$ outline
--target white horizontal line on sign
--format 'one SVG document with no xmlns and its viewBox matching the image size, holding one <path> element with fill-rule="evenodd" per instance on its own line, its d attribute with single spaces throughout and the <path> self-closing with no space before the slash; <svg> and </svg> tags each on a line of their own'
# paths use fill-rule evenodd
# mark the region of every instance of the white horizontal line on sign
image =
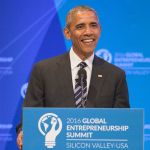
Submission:
<svg viewBox="0 0 150 150">
<path fill-rule="evenodd" d="M 118 141 L 127 142 L 129 140 L 125 139 L 67 139 L 65 140 L 74 141 Z"/>
</svg>

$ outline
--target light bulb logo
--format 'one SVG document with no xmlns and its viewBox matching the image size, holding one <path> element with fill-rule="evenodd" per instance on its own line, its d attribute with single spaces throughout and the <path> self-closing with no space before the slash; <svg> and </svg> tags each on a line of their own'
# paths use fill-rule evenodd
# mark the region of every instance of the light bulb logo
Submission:
<svg viewBox="0 0 150 150">
<path fill-rule="evenodd" d="M 44 115 L 40 117 L 38 124 L 38 128 L 40 132 L 44 137 L 45 135 L 45 146 L 48 148 L 54 148 L 56 145 L 56 139 L 57 135 L 61 132 L 62 128 L 62 122 L 61 120 L 56 114 L 52 113 L 48 113 L 44 114 Z"/>
</svg>

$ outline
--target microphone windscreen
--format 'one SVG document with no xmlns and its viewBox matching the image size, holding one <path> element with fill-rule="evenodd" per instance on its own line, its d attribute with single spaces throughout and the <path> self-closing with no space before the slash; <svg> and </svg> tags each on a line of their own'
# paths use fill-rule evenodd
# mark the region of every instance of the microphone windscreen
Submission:
<svg viewBox="0 0 150 150">
<path fill-rule="evenodd" d="M 87 74 L 85 69 L 80 69 L 78 72 L 79 79 L 81 79 L 82 76 L 83 80 L 86 80 L 87 78 Z"/>
</svg>

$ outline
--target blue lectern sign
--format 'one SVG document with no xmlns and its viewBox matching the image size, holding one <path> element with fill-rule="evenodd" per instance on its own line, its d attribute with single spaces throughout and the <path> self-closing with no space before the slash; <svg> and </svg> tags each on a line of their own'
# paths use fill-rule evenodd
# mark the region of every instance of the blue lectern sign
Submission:
<svg viewBox="0 0 150 150">
<path fill-rule="evenodd" d="M 70 108 L 24 108 L 23 113 L 23 130 L 24 134 L 23 143 L 23 150 L 46 150 L 50 149 L 55 150 L 98 150 L 96 149 L 105 150 L 143 150 L 143 111 L 140 109 L 102 109 L 86 108 L 84 109 Z"/>
</svg>

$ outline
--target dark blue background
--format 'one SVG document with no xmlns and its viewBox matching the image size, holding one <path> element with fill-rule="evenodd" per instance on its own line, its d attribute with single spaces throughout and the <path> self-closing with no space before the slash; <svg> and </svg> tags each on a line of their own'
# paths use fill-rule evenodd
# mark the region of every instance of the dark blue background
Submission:
<svg viewBox="0 0 150 150">
<path fill-rule="evenodd" d="M 145 150 L 149 150 L 150 146 L 150 120 L 149 116 L 150 112 L 150 104 L 149 99 L 150 87 L 149 89 L 150 81 L 150 38 L 150 10 L 149 12 L 150 5 L 150 1 L 146 0 L 141 1 L 139 0 L 120 0 L 122 1 L 114 0 L 113 1 L 107 0 L 83 0 L 79 1 L 75 0 L 32 0 L 28 0 L 24 1 L 16 0 L 11 1 L 7 0 L 0 0 L 0 150 L 16 150 L 16 137 L 15 128 L 20 119 L 21 113 L 21 107 L 23 99 L 21 91 L 23 85 L 28 82 L 29 76 L 34 63 L 45 58 L 52 57 L 65 52 L 70 48 L 71 43 L 65 40 L 63 33 L 63 28 L 65 24 L 65 17 L 68 11 L 74 6 L 82 4 L 89 5 L 95 9 L 100 17 L 100 21 L 102 26 L 102 34 L 97 47 L 96 52 L 103 48 L 107 50 L 112 56 L 112 63 L 115 63 L 115 58 L 117 53 L 121 53 L 124 57 L 128 52 L 129 54 L 138 53 L 144 55 L 144 58 L 148 58 L 146 62 L 141 62 L 139 63 L 135 62 L 133 68 L 122 67 L 126 72 L 129 89 L 131 108 L 144 108 L 145 114 Z"/>
</svg>

